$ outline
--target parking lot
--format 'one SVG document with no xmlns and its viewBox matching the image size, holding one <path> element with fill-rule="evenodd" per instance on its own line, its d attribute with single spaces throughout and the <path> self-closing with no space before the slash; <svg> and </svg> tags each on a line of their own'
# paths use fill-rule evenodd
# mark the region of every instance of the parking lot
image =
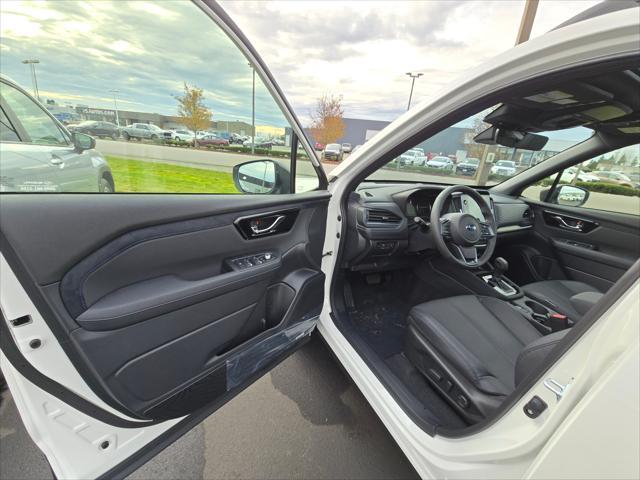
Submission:
<svg viewBox="0 0 640 480">
<path fill-rule="evenodd" d="M 312 341 L 246 390 L 131 476 L 132 479 L 203 479 L 236 478 L 282 479 L 293 478 L 324 479 L 346 478 L 359 479 L 403 479 L 418 478 L 416 473 L 356 387 L 339 367 L 317 334 Z M 0 479 L 52 479 L 46 460 L 30 439 L 19 419 L 12 400 L 5 390 L 0 408 Z"/>
<path fill-rule="evenodd" d="M 105 155 L 120 156 L 141 160 L 158 162 L 230 173 L 235 165 L 243 161 L 265 158 L 265 155 L 238 154 L 224 151 L 206 150 L 191 148 L 182 148 L 146 142 L 117 140 L 97 140 L 96 148 Z M 434 175 L 410 171 L 400 168 L 387 168 L 377 171 L 373 178 L 384 180 L 406 180 L 410 178 L 418 182 L 426 182 L 456 184 L 468 184 L 473 182 L 471 177 Z M 635 214 L 640 210 L 640 197 L 615 195 L 596 192 L 592 192 L 585 206 L 589 208 L 600 209 Z M 314 175 L 311 162 L 298 162 L 298 174 Z M 530 198 L 539 198 L 539 192 L 545 187 L 533 186 L 528 188 L 526 194 Z M 326 173 L 330 173 L 338 164 L 333 162 L 324 162 L 323 167 Z"/>
</svg>

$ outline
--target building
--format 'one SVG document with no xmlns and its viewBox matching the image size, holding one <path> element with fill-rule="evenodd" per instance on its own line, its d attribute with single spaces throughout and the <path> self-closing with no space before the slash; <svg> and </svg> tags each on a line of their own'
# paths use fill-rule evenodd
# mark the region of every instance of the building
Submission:
<svg viewBox="0 0 640 480">
<path fill-rule="evenodd" d="M 116 123 L 123 127 L 136 123 L 154 124 L 164 129 L 185 128 L 180 121 L 180 117 L 155 113 L 140 112 L 124 110 L 118 110 L 117 115 L 114 109 L 93 108 L 85 105 L 68 105 L 62 106 L 51 100 L 47 100 L 45 106 L 54 116 L 64 124 L 77 123 L 83 121 L 104 121 Z M 246 122 L 237 120 L 220 120 L 211 122 L 210 129 L 222 132 L 233 133 L 250 136 L 252 132 L 252 125 Z M 264 127 L 256 124 L 256 131 L 260 132 L 265 129 L 271 131 L 275 127 Z M 285 130 L 284 127 L 280 129 L 282 134 Z"/>
</svg>

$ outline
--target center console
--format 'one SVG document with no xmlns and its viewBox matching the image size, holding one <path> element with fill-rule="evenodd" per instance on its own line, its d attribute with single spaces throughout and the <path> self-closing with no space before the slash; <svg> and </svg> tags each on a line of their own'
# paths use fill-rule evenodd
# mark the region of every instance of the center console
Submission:
<svg viewBox="0 0 640 480">
<path fill-rule="evenodd" d="M 505 274 L 509 267 L 508 261 L 501 257 L 497 257 L 493 262 L 492 270 L 485 270 L 476 272 L 476 276 L 483 280 L 485 284 L 496 292 L 500 298 L 510 302 L 512 306 L 528 319 L 533 325 L 537 329 L 543 334 L 547 334 L 568 328 L 575 323 L 565 315 L 550 308 L 542 304 L 536 300 L 526 296 L 518 286 L 507 278 Z"/>
</svg>

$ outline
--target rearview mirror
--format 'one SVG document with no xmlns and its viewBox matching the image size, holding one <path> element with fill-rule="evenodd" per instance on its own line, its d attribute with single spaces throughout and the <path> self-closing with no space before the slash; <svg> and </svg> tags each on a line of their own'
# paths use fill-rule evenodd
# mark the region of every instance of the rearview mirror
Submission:
<svg viewBox="0 0 640 480">
<path fill-rule="evenodd" d="M 290 173 L 279 163 L 272 160 L 255 160 L 234 166 L 233 171 L 233 177 L 236 188 L 243 193 L 255 194 L 290 193 Z"/>
<path fill-rule="evenodd" d="M 77 153 L 81 153 L 87 150 L 95 148 L 96 144 L 95 139 L 89 135 L 83 133 L 75 132 L 72 134 L 73 146 L 74 144 L 74 149 Z"/>
<path fill-rule="evenodd" d="M 548 137 L 531 133 L 528 133 L 491 126 L 474 137 L 474 141 L 477 143 L 491 145 L 499 145 L 518 149 L 538 151 L 544 147 L 548 141 Z"/>
</svg>

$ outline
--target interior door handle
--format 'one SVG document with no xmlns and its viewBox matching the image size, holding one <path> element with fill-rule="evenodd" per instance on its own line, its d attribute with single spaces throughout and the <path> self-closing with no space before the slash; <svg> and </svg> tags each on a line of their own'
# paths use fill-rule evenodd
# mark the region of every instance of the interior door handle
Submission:
<svg viewBox="0 0 640 480">
<path fill-rule="evenodd" d="M 582 226 L 582 222 L 580 221 L 575 225 L 568 224 L 561 216 L 557 215 L 553 216 L 553 218 L 558 221 L 559 226 L 566 229 L 579 232 L 582 232 L 583 230 Z"/>
<path fill-rule="evenodd" d="M 285 215 L 278 215 L 270 225 L 261 229 L 258 224 L 258 220 L 254 221 L 257 223 L 252 223 L 250 227 L 251 230 L 254 234 L 259 235 L 264 234 L 269 232 L 275 228 L 282 223 L 282 221 L 286 218 Z"/>
</svg>

